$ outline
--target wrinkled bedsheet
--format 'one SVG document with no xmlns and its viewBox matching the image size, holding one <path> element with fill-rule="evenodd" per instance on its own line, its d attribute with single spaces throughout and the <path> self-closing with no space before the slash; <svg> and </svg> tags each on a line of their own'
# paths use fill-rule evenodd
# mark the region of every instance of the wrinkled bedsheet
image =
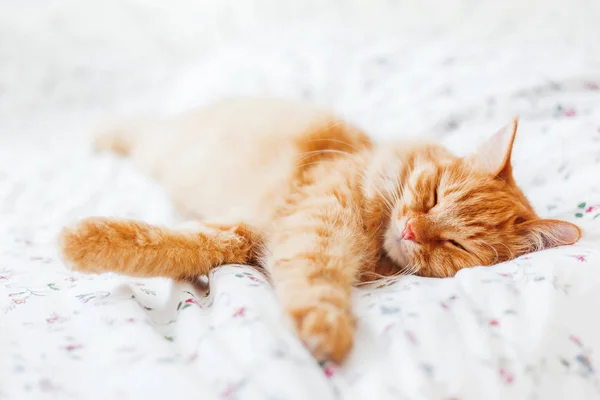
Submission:
<svg viewBox="0 0 600 400">
<path fill-rule="evenodd" d="M 438 137 L 459 154 L 466 152 L 516 114 L 522 118 L 513 160 L 517 179 L 541 216 L 566 219 L 582 226 L 585 235 L 578 244 L 531 254 L 493 267 L 463 270 L 450 280 L 407 277 L 376 282 L 354 290 L 358 327 L 355 350 L 345 365 L 317 364 L 294 336 L 263 275 L 245 266 L 225 266 L 212 272 L 208 285 L 170 282 L 162 279 L 136 279 L 113 275 L 90 276 L 66 271 L 55 250 L 55 236 L 62 225 L 88 215 L 121 216 L 168 224 L 179 220 L 164 193 L 126 161 L 109 155 L 92 155 L 89 144 L 92 126 L 81 121 L 99 116 L 65 100 L 75 92 L 63 87 L 64 99 L 50 99 L 43 112 L 16 99 L 3 105 L 0 128 L 0 399 L 367 399 L 600 399 L 600 173 L 600 31 L 590 2 L 577 1 L 564 10 L 558 2 L 539 3 L 537 9 L 521 5 L 502 11 L 481 4 L 462 17 L 450 18 L 428 31 L 414 27 L 410 36 L 387 23 L 392 2 L 376 2 L 363 25 L 335 24 L 322 15 L 341 10 L 332 2 L 324 2 L 320 14 L 273 31 L 216 50 L 209 56 L 166 69 L 164 83 L 139 95 L 115 92 L 92 106 L 115 114 L 125 110 L 127 101 L 140 109 L 154 101 L 157 107 L 167 111 L 216 98 L 225 93 L 270 93 L 293 98 L 306 98 L 329 105 L 379 137 L 429 135 Z M 144 61 L 131 70 L 113 66 L 118 76 L 135 80 Z M 102 93 L 115 83 L 105 76 L 90 93 Z"/>
</svg>

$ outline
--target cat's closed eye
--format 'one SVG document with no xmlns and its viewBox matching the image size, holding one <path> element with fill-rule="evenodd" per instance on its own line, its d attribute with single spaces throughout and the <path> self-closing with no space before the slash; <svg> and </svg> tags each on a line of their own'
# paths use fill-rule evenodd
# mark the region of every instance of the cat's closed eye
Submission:
<svg viewBox="0 0 600 400">
<path fill-rule="evenodd" d="M 518 216 L 514 218 L 513 222 L 515 225 L 520 224 L 526 221 L 525 218 Z"/>
<path fill-rule="evenodd" d="M 448 240 L 449 243 L 455 247 L 460 249 L 464 251 L 467 251 L 464 246 L 463 246 L 458 242 L 454 240 Z"/>
</svg>

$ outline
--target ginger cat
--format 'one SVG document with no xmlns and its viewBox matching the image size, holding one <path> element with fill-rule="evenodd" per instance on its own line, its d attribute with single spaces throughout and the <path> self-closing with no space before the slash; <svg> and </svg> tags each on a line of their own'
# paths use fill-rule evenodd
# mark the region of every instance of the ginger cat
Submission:
<svg viewBox="0 0 600 400">
<path fill-rule="evenodd" d="M 462 268 L 495 264 L 535 250 L 576 243 L 581 233 L 572 223 L 539 218 L 512 178 L 510 157 L 518 121 L 498 131 L 471 156 L 459 159 L 437 144 L 406 142 L 375 144 L 361 130 L 312 105 L 272 99 L 229 99 L 173 120 L 125 126 L 97 137 L 97 148 L 131 156 L 135 163 L 163 184 L 181 210 L 198 221 L 196 228 L 174 229 L 133 221 L 93 217 L 62 230 L 60 244 L 65 262 L 78 271 L 92 273 L 113 272 L 142 277 L 162 276 L 180 280 L 196 278 L 223 264 L 238 263 L 264 266 L 270 275 L 280 302 L 296 327 L 298 335 L 317 358 L 342 362 L 353 344 L 354 319 L 351 302 L 351 287 L 357 282 L 400 273 L 410 273 L 430 277 L 450 277 Z"/>
</svg>

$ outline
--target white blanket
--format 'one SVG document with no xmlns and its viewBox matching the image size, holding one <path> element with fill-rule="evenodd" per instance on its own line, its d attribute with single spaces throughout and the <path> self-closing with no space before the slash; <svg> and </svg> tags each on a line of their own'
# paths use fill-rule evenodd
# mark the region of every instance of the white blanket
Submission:
<svg viewBox="0 0 600 400">
<path fill-rule="evenodd" d="M 0 18 L 0 208 L 0 399 L 367 399 L 600 399 L 600 323 L 597 316 L 600 305 L 600 62 L 598 5 L 588 1 L 433 2 L 307 2 L 259 1 L 254 9 L 243 3 L 207 1 L 178 8 L 165 2 L 89 1 L 83 9 L 79 2 L 64 0 L 38 4 L 4 3 Z M 303 348 L 283 318 L 271 288 L 259 273 L 242 266 L 221 267 L 210 276 L 210 291 L 160 279 L 142 280 L 112 275 L 90 276 L 67 272 L 57 258 L 54 241 L 59 228 L 73 219 L 91 215 L 124 216 L 159 223 L 174 223 L 177 217 L 161 190 L 126 162 L 108 155 L 92 156 L 88 132 L 107 117 L 139 111 L 170 112 L 209 101 L 226 94 L 268 94 L 326 103 L 380 138 L 433 134 L 462 154 L 517 113 L 522 118 L 514 155 L 515 176 L 541 215 L 575 221 L 585 230 L 579 244 L 536 253 L 494 267 L 463 270 L 454 278 L 441 280 L 409 277 L 356 289 L 355 306 L 359 321 L 355 350 L 345 365 L 317 364 Z"/>
</svg>

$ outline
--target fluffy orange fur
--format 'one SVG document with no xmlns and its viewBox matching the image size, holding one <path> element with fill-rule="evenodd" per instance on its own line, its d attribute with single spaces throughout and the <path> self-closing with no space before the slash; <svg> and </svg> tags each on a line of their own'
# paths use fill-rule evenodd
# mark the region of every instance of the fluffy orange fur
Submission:
<svg viewBox="0 0 600 400">
<path fill-rule="evenodd" d="M 195 228 L 175 229 L 153 226 L 141 222 L 92 217 L 62 231 L 60 245 L 66 263 L 79 271 L 93 273 L 114 272 L 138 276 L 161 276 L 177 279 L 195 278 L 222 264 L 241 263 L 262 266 L 269 272 L 279 299 L 295 325 L 299 336 L 317 358 L 342 362 L 353 345 L 354 320 L 351 304 L 351 288 L 356 282 L 402 273 L 448 278 L 464 267 L 492 265 L 535 250 L 574 243 L 580 236 L 579 228 L 567 222 L 538 218 L 512 177 L 510 157 L 517 126 L 516 122 L 500 130 L 469 157 L 458 158 L 436 143 L 403 142 L 375 144 L 361 130 L 312 105 L 271 99 L 231 99 L 172 120 L 133 124 L 99 135 L 96 147 L 129 156 L 164 185 L 180 209 L 198 221 Z"/>
</svg>

